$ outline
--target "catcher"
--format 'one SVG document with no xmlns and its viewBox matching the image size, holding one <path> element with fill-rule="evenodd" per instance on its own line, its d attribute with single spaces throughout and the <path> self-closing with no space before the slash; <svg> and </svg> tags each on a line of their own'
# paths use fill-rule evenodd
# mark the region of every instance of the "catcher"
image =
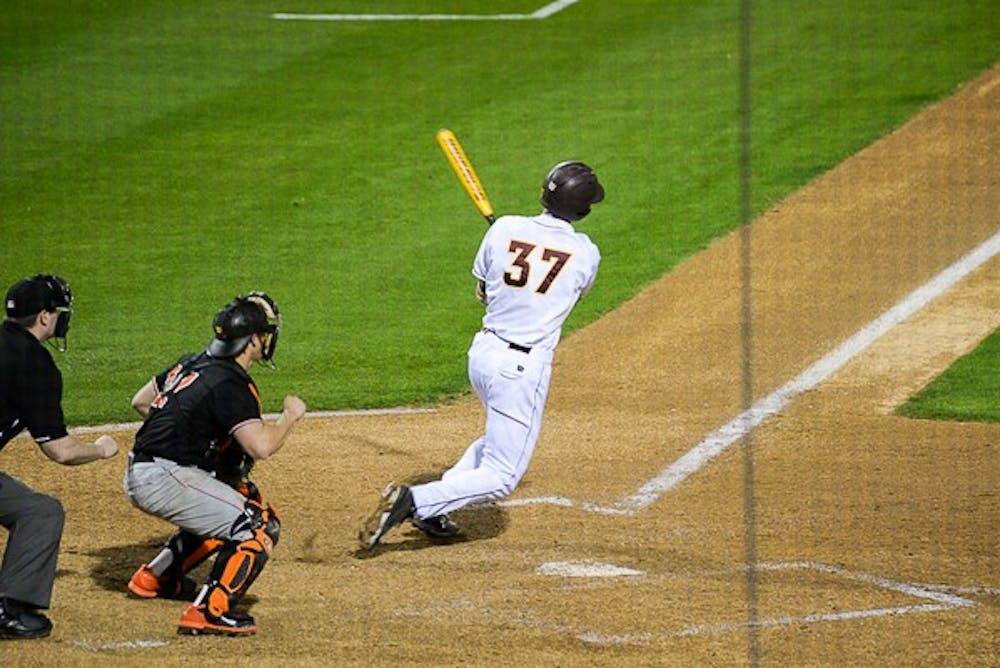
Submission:
<svg viewBox="0 0 1000 668">
<path fill-rule="evenodd" d="M 145 419 L 136 437 L 123 485 L 132 504 L 179 527 L 152 561 L 142 565 L 127 584 L 130 591 L 141 598 L 172 598 L 192 601 L 182 613 L 177 632 L 187 634 L 250 635 L 258 630 L 252 616 L 234 609 L 265 565 L 280 535 L 280 520 L 273 506 L 265 501 L 247 476 L 255 461 L 269 457 L 281 448 L 296 421 L 304 415 L 306 406 L 298 396 L 285 396 L 282 414 L 273 423 L 262 420 L 259 392 L 247 371 L 254 362 L 271 363 L 280 330 L 280 314 L 273 300 L 262 292 L 252 292 L 234 299 L 217 313 L 213 322 L 214 336 L 204 353 L 182 358 L 176 365 L 154 377 L 135 394 L 131 404 Z M 206 582 L 198 592 L 189 572 L 213 554 L 217 555 Z"/>
</svg>

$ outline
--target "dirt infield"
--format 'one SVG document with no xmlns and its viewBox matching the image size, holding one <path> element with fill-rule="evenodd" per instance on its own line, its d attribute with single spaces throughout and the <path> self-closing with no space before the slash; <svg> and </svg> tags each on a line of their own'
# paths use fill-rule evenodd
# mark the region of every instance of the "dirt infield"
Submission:
<svg viewBox="0 0 1000 668">
<path fill-rule="evenodd" d="M 751 227 L 753 398 L 785 397 L 751 434 L 752 461 L 737 437 L 711 457 L 705 444 L 725 443 L 724 424 L 739 432 L 743 402 L 740 234 L 731 235 L 692 258 L 618 310 L 567 339 L 557 354 L 547 415 L 536 458 L 510 504 L 461 512 L 465 541 L 434 545 L 409 528 L 390 534 L 384 547 L 366 559 L 354 552 L 356 528 L 388 479 L 432 475 L 448 465 L 481 428 L 480 408 L 471 398 L 426 414 L 305 420 L 280 455 L 258 467 L 258 483 L 283 513 L 283 540 L 249 598 L 261 632 L 250 639 L 177 637 L 178 602 L 129 599 L 123 585 L 166 536 L 170 527 L 131 508 L 120 490 L 125 458 L 72 470 L 49 464 L 27 440 L 14 441 L 0 456 L 5 471 L 63 500 L 69 512 L 53 606 L 54 634 L 45 641 L 0 644 L 0 665 L 258 665 L 459 666 L 744 665 L 754 639 L 764 665 L 1000 665 L 1000 425 L 914 421 L 893 416 L 895 406 L 1000 325 L 1000 257 L 990 259 L 866 347 L 856 343 L 826 375 L 808 369 L 999 231 L 1000 68 L 996 68 L 769 211 Z M 747 598 L 747 535 L 755 538 L 757 595 Z M 744 506 L 752 462 L 753 523 L 748 525 Z M 674 463 L 694 451 L 687 468 Z M 791 380 L 809 378 L 782 395 Z"/>
</svg>

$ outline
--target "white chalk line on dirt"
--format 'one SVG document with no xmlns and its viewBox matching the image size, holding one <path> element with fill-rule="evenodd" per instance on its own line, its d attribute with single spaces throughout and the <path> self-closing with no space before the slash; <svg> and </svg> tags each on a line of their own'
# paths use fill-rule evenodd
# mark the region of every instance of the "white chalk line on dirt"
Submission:
<svg viewBox="0 0 1000 668">
<path fill-rule="evenodd" d="M 535 572 L 540 575 L 579 578 L 629 577 L 643 575 L 643 571 L 600 562 L 588 561 L 559 561 L 542 563 Z"/>
<path fill-rule="evenodd" d="M 792 400 L 828 378 L 896 326 L 917 312 L 980 266 L 1000 253 L 1000 231 L 958 260 L 892 307 L 790 381 L 709 435 L 632 494 L 607 507 L 585 501 L 581 502 L 559 496 L 505 500 L 499 505 L 514 506 L 537 504 L 552 504 L 562 506 L 577 506 L 589 512 L 618 515 L 633 515 L 652 504 L 691 475 L 699 471 L 739 440 L 768 419 L 782 412 Z"/>
<path fill-rule="evenodd" d="M 920 599 L 920 603 L 907 605 L 767 618 L 753 622 L 753 626 L 760 628 L 771 628 L 802 624 L 840 621 L 924 612 L 931 612 L 976 606 L 976 602 L 956 595 L 939 591 L 936 587 L 898 581 L 865 573 L 851 571 L 834 566 L 815 562 L 798 561 L 757 564 L 756 569 L 770 571 L 808 570 L 870 585 L 877 588 Z M 632 634 L 607 634 L 590 631 L 576 633 L 577 639 L 594 644 L 631 644 L 644 642 L 662 637 L 712 635 L 737 631 L 749 628 L 752 622 L 730 622 L 726 623 L 692 625 L 682 628 Z"/>
<path fill-rule="evenodd" d="M 419 21 L 434 22 L 457 21 L 504 21 L 537 20 L 544 19 L 578 2 L 580 0 L 556 0 L 529 14 L 517 13 L 481 14 L 332 14 L 273 13 L 271 19 L 286 21 L 352 22 L 401 21 Z"/>
<path fill-rule="evenodd" d="M 424 414 L 436 412 L 434 408 L 395 407 L 397 408 L 322 411 L 306 412 L 304 419 L 348 417 L 389 416 Z M 75 435 L 114 432 L 135 431 L 141 426 L 142 422 L 131 422 L 127 423 L 115 423 L 102 425 L 74 427 L 68 431 Z M 277 419 L 279 413 L 268 413 L 261 416 L 267 420 Z"/>
<path fill-rule="evenodd" d="M 80 640 L 70 642 L 76 648 L 94 652 L 119 650 L 124 649 L 147 649 L 168 646 L 171 642 L 162 640 L 108 641 Z"/>
</svg>

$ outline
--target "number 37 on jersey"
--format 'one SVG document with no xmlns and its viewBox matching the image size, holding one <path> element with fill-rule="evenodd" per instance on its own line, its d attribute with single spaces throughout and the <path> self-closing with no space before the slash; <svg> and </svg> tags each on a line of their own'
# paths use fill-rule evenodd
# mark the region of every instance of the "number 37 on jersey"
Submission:
<svg viewBox="0 0 1000 668">
<path fill-rule="evenodd" d="M 519 288 L 527 286 L 534 271 L 542 271 L 546 272 L 534 292 L 544 295 L 549 289 L 570 258 L 572 253 L 550 248 L 540 248 L 535 244 L 511 239 L 508 250 L 513 256 L 510 267 L 503 274 L 504 282 L 508 285 Z"/>
</svg>

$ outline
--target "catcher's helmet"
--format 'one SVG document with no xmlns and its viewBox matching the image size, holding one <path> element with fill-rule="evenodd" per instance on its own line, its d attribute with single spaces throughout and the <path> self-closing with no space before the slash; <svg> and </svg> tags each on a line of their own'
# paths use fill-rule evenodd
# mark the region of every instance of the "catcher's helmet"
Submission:
<svg viewBox="0 0 1000 668">
<path fill-rule="evenodd" d="M 545 209 L 555 216 L 571 222 L 582 218 L 589 214 L 591 205 L 604 200 L 604 190 L 592 169 L 582 162 L 570 161 L 557 164 L 552 168 L 543 181 L 540 200 Z"/>
<path fill-rule="evenodd" d="M 253 334 L 264 334 L 264 347 L 262 355 L 264 360 L 271 360 L 277 344 L 281 321 L 281 317 L 275 302 L 263 292 L 254 291 L 244 296 L 239 296 L 222 308 L 216 315 L 213 321 L 214 338 L 209 343 L 207 352 L 210 356 L 220 358 L 236 356 L 242 352 L 249 343 Z"/>
<path fill-rule="evenodd" d="M 54 334 L 58 338 L 65 338 L 69 328 L 73 297 L 69 285 L 59 276 L 38 274 L 32 277 L 20 280 L 9 289 L 6 296 L 6 315 L 11 318 L 22 318 L 35 315 L 43 311 L 59 313 Z"/>
</svg>

